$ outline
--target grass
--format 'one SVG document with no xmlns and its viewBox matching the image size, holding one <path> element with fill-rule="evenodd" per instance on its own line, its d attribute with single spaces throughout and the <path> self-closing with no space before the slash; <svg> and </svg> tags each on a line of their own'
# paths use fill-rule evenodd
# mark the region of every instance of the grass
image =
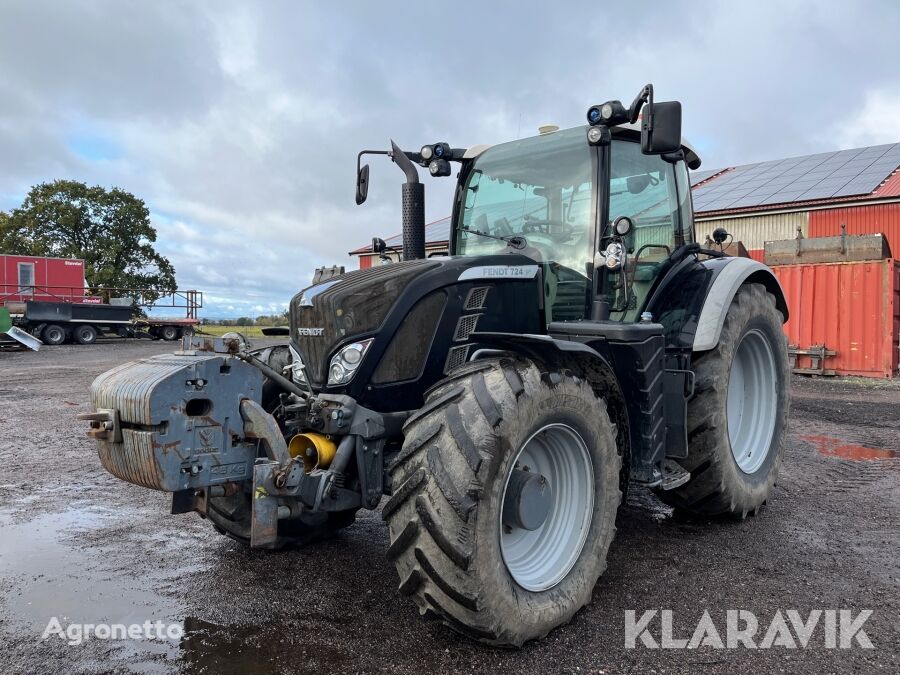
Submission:
<svg viewBox="0 0 900 675">
<path fill-rule="evenodd" d="M 221 336 L 229 332 L 237 332 L 243 334 L 246 338 L 259 337 L 263 337 L 262 327 L 258 326 L 217 325 L 204 325 L 198 327 L 200 332 L 204 334 L 216 336 Z"/>
</svg>

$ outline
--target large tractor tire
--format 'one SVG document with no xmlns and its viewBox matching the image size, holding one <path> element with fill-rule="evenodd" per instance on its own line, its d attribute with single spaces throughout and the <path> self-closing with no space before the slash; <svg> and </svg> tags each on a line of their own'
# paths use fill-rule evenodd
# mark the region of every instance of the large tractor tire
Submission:
<svg viewBox="0 0 900 675">
<path fill-rule="evenodd" d="M 352 510 L 333 513 L 324 513 L 304 516 L 298 519 L 282 520 L 278 521 L 278 536 L 274 548 L 278 549 L 303 546 L 332 537 L 338 531 L 354 523 L 356 511 Z M 252 507 L 250 494 L 242 491 L 230 496 L 212 498 L 208 500 L 207 516 L 217 531 L 246 546 L 250 546 L 250 534 Z"/>
<path fill-rule="evenodd" d="M 278 536 L 274 549 L 301 546 L 331 537 L 340 530 L 355 523 L 356 509 L 339 512 L 305 515 L 298 519 L 278 520 Z M 213 497 L 208 500 L 207 516 L 217 531 L 249 547 L 252 509 L 251 494 L 247 491 L 241 491 L 228 496 Z M 255 351 L 254 355 L 279 373 L 290 363 L 291 357 L 287 345 L 279 345 Z M 267 377 L 263 382 L 262 405 L 267 411 L 278 416 L 279 395 L 282 389 Z"/>
<path fill-rule="evenodd" d="M 389 525 L 391 542 L 387 554 L 399 572 L 401 594 L 412 596 L 422 614 L 435 616 L 455 630 L 487 644 L 518 646 L 568 622 L 591 598 L 593 586 L 605 568 L 621 494 L 615 430 L 604 404 L 587 382 L 565 372 L 542 372 L 529 361 L 507 359 L 476 362 L 462 367 L 428 393 L 425 405 L 406 422 L 404 445 L 391 466 L 393 493 L 382 512 Z"/>
<path fill-rule="evenodd" d="M 782 461 L 790 396 L 790 376 L 787 353 L 787 341 L 782 328 L 783 316 L 776 307 L 775 299 L 761 284 L 749 284 L 740 288 L 729 308 L 718 345 L 694 358 L 695 392 L 688 405 L 689 456 L 679 462 L 691 475 L 689 482 L 673 490 L 656 492 L 664 502 L 683 511 L 700 516 L 731 516 L 743 518 L 749 513 L 755 514 L 769 497 Z"/>
</svg>

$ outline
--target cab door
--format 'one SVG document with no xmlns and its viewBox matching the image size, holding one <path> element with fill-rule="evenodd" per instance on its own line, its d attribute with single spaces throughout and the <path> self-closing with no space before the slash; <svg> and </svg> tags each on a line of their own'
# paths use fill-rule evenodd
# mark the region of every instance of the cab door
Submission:
<svg viewBox="0 0 900 675">
<path fill-rule="evenodd" d="M 648 297 L 671 252 L 677 247 L 693 240 L 689 184 L 684 160 L 670 162 L 657 155 L 642 154 L 639 142 L 614 138 L 610 150 L 609 207 L 609 224 L 621 216 L 629 216 L 635 225 L 626 239 L 627 260 L 624 275 L 620 271 L 608 272 L 610 319 L 629 322 L 637 319 L 648 301 Z"/>
</svg>

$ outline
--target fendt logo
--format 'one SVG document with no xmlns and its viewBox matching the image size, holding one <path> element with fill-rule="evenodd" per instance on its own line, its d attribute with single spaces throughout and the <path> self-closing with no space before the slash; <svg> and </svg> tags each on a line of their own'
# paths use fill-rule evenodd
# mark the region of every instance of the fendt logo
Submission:
<svg viewBox="0 0 900 675">
<path fill-rule="evenodd" d="M 298 327 L 297 330 L 298 335 L 305 336 L 320 336 L 324 335 L 324 328 L 314 327 Z"/>
</svg>

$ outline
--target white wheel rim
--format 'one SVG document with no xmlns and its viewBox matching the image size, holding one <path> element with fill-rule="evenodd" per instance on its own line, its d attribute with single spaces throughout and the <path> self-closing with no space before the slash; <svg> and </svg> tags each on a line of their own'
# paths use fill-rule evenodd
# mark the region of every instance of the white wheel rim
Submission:
<svg viewBox="0 0 900 675">
<path fill-rule="evenodd" d="M 564 579 L 579 558 L 591 525 L 594 501 L 594 481 L 592 463 L 586 444 L 576 431 L 564 424 L 551 424 L 540 429 L 524 443 L 511 467 L 506 479 L 501 506 L 505 501 L 512 469 L 518 466 L 540 474 L 547 479 L 552 490 L 552 500 L 549 512 L 543 524 L 535 530 L 506 527 L 502 521 L 502 508 L 498 510 L 501 552 L 507 570 L 518 585 L 530 591 L 543 591 L 554 587 Z"/>
<path fill-rule="evenodd" d="M 732 454 L 739 468 L 746 474 L 752 474 L 760 468 L 769 454 L 775 429 L 777 405 L 776 374 L 774 354 L 769 341 L 761 331 L 754 329 L 744 335 L 735 353 L 729 374 L 726 411 L 727 425 Z"/>
</svg>

